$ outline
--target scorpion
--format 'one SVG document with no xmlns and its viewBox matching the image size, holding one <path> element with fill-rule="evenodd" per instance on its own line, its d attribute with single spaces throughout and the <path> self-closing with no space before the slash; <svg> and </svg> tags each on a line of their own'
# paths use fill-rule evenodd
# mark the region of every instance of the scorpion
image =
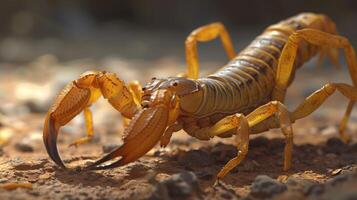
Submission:
<svg viewBox="0 0 357 200">
<path fill-rule="evenodd" d="M 226 163 L 217 175 L 217 180 L 221 179 L 244 159 L 248 152 L 250 135 L 264 132 L 274 128 L 280 128 L 285 139 L 283 170 L 287 172 L 291 167 L 293 140 L 292 123 L 309 115 L 321 106 L 328 97 L 338 91 L 350 101 L 339 127 L 339 134 L 346 144 L 351 139 L 344 131 L 354 104 L 357 99 L 357 66 L 355 52 L 348 39 L 338 34 L 335 23 L 326 15 L 313 13 L 302 13 L 270 26 L 247 47 L 238 54 L 235 53 L 229 34 L 223 24 L 218 22 L 199 27 L 189 34 L 185 42 L 187 72 L 174 77 L 164 78 L 154 78 L 142 88 L 137 80 L 127 84 L 113 73 L 102 71 L 88 71 L 67 85 L 58 96 L 46 115 L 43 133 L 44 144 L 51 159 L 59 166 L 67 169 L 57 150 L 57 138 L 60 127 L 65 125 L 79 113 L 84 112 L 87 136 L 74 141 L 71 145 L 76 146 L 91 141 L 93 134 L 92 114 L 89 107 L 102 96 L 129 121 L 123 135 L 123 144 L 101 158 L 80 168 L 84 170 L 102 170 L 118 167 L 134 161 L 143 156 L 158 143 L 163 147 L 168 145 L 173 134 L 182 129 L 191 136 L 203 140 L 208 140 L 216 136 L 225 138 L 235 136 L 236 140 L 237 155 Z M 333 82 L 326 84 L 306 98 L 293 111 L 289 111 L 284 104 L 287 89 L 293 80 L 296 70 L 313 57 L 319 55 L 319 61 L 327 56 L 333 64 L 338 65 L 338 49 L 343 49 L 353 85 Z M 199 78 L 198 43 L 210 41 L 219 37 L 230 61 L 213 74 Z"/>
</svg>

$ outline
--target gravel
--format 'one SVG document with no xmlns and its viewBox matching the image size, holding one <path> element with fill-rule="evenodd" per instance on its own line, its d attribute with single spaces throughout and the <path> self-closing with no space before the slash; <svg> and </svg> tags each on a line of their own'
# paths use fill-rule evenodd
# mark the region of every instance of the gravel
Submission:
<svg viewBox="0 0 357 200">
<path fill-rule="evenodd" d="M 268 198 L 281 193 L 285 191 L 287 188 L 287 186 L 273 179 L 268 176 L 264 175 L 258 175 L 255 179 L 253 183 L 252 182 L 251 190 L 249 195 L 260 198 Z"/>
<path fill-rule="evenodd" d="M 175 197 L 187 198 L 190 196 L 199 196 L 201 192 L 196 175 L 192 172 L 188 171 L 185 171 L 180 173 L 174 174 L 170 177 L 158 183 L 153 194 L 149 199 L 151 200 L 156 199 L 169 199 Z"/>
<path fill-rule="evenodd" d="M 23 152 L 32 152 L 34 151 L 34 147 L 32 143 L 31 145 L 31 142 L 25 138 L 21 140 L 15 144 L 15 147 L 18 151 Z"/>
</svg>

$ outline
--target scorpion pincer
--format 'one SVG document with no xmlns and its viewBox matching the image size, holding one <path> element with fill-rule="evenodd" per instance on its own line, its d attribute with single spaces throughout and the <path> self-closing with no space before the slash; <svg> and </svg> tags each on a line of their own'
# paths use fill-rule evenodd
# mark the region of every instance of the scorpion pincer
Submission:
<svg viewBox="0 0 357 200">
<path fill-rule="evenodd" d="M 52 160 L 58 165 L 65 169 L 66 167 L 58 153 L 57 144 L 57 138 L 60 127 L 65 125 L 78 114 L 84 110 L 87 116 L 86 109 L 102 95 L 125 117 L 132 118 L 124 133 L 123 140 L 124 144 L 89 166 L 82 169 L 102 169 L 111 168 L 123 165 L 136 160 L 153 148 L 162 137 L 167 127 L 172 126 L 177 120 L 179 108 L 179 94 L 193 93 L 197 90 L 196 85 L 192 91 L 185 87 L 179 91 L 177 86 L 177 82 L 173 79 L 168 81 L 160 80 L 153 80 L 153 87 L 147 86 L 142 99 L 141 105 L 137 105 L 138 100 L 134 100 L 130 87 L 125 86 L 123 82 L 117 78 L 115 74 L 104 72 L 86 72 L 78 79 L 67 85 L 59 95 L 46 117 L 43 134 L 44 142 L 47 151 Z M 88 136 L 75 141 L 72 145 L 77 145 L 91 140 L 91 118 L 86 116 L 86 121 Z M 101 164 L 118 157 L 120 159 L 107 165 Z M 161 143 L 164 143 L 164 138 Z"/>
</svg>

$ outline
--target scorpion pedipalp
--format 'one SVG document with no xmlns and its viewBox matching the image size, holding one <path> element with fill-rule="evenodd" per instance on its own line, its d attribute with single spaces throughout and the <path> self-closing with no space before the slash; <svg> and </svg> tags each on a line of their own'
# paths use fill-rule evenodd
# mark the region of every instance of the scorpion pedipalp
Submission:
<svg viewBox="0 0 357 200">
<path fill-rule="evenodd" d="M 161 138 L 164 133 L 168 123 L 169 115 L 169 109 L 164 105 L 158 105 L 160 106 L 144 109 L 137 114 L 130 123 L 128 128 L 126 130 L 123 140 L 124 144 L 102 158 L 98 160 L 92 164 L 84 168 L 84 170 L 99 170 L 113 168 L 124 165 L 128 163 L 136 160 L 144 155 L 156 145 Z M 105 163 L 115 158 L 119 158 L 120 159 L 108 164 L 104 165 L 103 163 Z"/>
<path fill-rule="evenodd" d="M 47 114 L 44 126 L 43 138 L 46 149 L 49 155 L 54 162 L 63 168 L 66 168 L 58 153 L 57 144 L 57 138 L 60 127 L 65 125 L 81 112 L 84 111 L 86 127 L 87 127 L 87 137 L 75 141 L 72 145 L 76 146 L 83 143 L 88 142 L 92 139 L 93 134 L 92 115 L 89 106 L 95 102 L 101 95 L 111 103 L 113 107 L 122 113 L 124 117 L 129 117 L 134 116 L 138 109 L 138 106 L 135 102 L 128 88 L 114 73 L 100 72 L 94 72 L 90 71 L 83 74 L 76 80 L 67 85 L 58 96 L 55 102 Z"/>
<path fill-rule="evenodd" d="M 58 132 L 60 127 L 66 124 L 85 108 L 90 100 L 91 93 L 89 89 L 80 88 L 73 82 L 66 86 L 66 88 L 62 90 L 61 94 L 57 97 L 56 101 L 48 113 L 45 121 L 43 134 L 43 138 L 46 149 L 49 155 L 53 161 L 61 167 L 66 168 L 61 159 L 58 152 L 57 145 L 57 140 Z"/>
</svg>

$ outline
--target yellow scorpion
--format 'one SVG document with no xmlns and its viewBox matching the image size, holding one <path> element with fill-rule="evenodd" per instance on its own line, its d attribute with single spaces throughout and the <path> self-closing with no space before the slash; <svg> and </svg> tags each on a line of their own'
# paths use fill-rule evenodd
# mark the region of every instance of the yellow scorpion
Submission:
<svg viewBox="0 0 357 200">
<path fill-rule="evenodd" d="M 343 141 L 347 143 L 350 137 L 343 132 L 357 97 L 357 69 L 355 52 L 347 38 L 338 35 L 335 24 L 330 18 L 321 14 L 303 13 L 270 26 L 247 47 L 236 56 L 230 37 L 222 23 L 214 23 L 200 27 L 192 32 L 186 39 L 185 46 L 188 71 L 180 76 L 158 79 L 154 78 L 142 88 L 136 80 L 127 85 L 113 73 L 102 71 L 85 73 L 68 85 L 59 95 L 47 114 L 44 125 L 43 138 L 48 154 L 57 165 L 66 168 L 58 153 L 56 142 L 59 129 L 84 110 L 87 133 L 87 137 L 75 141 L 72 145 L 77 145 L 90 141 L 93 136 L 92 114 L 89 108 L 101 95 L 130 122 L 125 131 L 122 145 L 95 162 L 82 168 L 86 170 L 98 170 L 118 167 L 134 161 L 144 155 L 158 143 L 164 147 L 169 144 L 172 134 L 182 129 L 188 134 L 201 140 L 208 140 L 216 136 L 222 137 L 237 136 L 237 156 L 230 160 L 218 173 L 217 178 L 221 179 L 242 161 L 248 152 L 250 134 L 257 134 L 273 128 L 280 128 L 285 138 L 284 159 L 283 170 L 288 170 L 291 166 L 293 139 L 292 123 L 312 113 L 330 96 L 337 90 L 350 100 L 347 109 L 340 125 L 339 132 Z M 343 49 L 351 77 L 354 86 L 342 83 L 329 83 L 310 95 L 294 111 L 289 111 L 284 104 L 284 100 L 287 88 L 292 81 L 296 70 L 315 55 L 320 54 L 320 60 L 327 55 L 334 64 L 338 64 L 338 47 Z M 197 48 L 198 42 L 204 42 L 212 40 L 219 37 L 229 58 L 230 62 L 216 72 L 205 77 L 199 78 L 199 68 Z M 109 163 L 114 158 L 118 159 Z"/>
</svg>

